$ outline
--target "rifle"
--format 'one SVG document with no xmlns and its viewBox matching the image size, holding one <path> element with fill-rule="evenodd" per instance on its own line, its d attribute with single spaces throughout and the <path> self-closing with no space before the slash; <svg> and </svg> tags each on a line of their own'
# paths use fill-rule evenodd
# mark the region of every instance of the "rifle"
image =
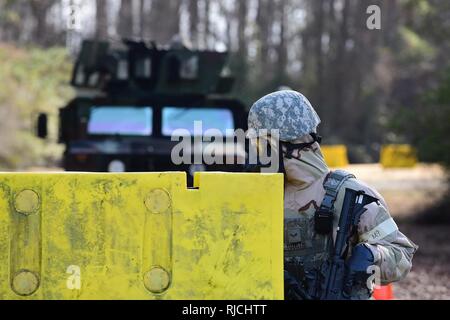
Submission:
<svg viewBox="0 0 450 320">
<path fill-rule="evenodd" d="M 344 199 L 337 232 L 333 255 L 322 266 L 320 272 L 320 276 L 315 277 L 313 285 L 314 292 L 313 296 L 320 300 L 341 300 L 350 298 L 343 293 L 344 280 L 345 276 L 345 263 L 348 252 L 350 239 L 356 230 L 361 214 L 365 212 L 364 206 L 379 200 L 366 194 L 362 191 L 357 191 L 346 187 Z"/>
</svg>

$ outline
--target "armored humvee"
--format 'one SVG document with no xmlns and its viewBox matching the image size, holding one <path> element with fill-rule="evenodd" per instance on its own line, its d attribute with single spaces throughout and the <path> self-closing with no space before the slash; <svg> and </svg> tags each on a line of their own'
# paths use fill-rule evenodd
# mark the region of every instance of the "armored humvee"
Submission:
<svg viewBox="0 0 450 320">
<path fill-rule="evenodd" d="M 63 158 L 63 168 L 68 171 L 126 172 L 159 171 L 187 171 L 191 177 L 195 171 L 211 170 L 216 171 L 240 171 L 242 167 L 241 163 L 245 153 L 243 148 L 235 147 L 232 155 L 224 153 L 222 157 L 235 158 L 233 164 L 224 160 L 222 164 L 174 164 L 171 158 L 171 151 L 178 142 L 170 139 L 175 129 L 183 129 L 193 135 L 200 133 L 194 131 L 194 121 L 201 121 L 203 130 L 200 135 L 209 128 L 215 128 L 226 134 L 227 129 L 246 129 L 246 108 L 239 100 L 229 96 L 233 86 L 233 77 L 224 75 L 228 54 L 224 52 L 190 50 L 178 42 L 168 47 L 159 47 L 153 43 L 125 40 L 118 44 L 89 40 L 85 40 L 75 64 L 71 84 L 77 91 L 76 97 L 60 110 L 60 120 L 59 141 L 66 146 Z M 46 115 L 40 115 L 38 122 L 38 135 L 43 138 L 46 134 Z"/>
</svg>

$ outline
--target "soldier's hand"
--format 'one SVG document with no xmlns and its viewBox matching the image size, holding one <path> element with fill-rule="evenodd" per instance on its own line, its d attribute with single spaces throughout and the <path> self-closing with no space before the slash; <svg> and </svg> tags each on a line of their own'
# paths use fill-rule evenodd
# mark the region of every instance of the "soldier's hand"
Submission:
<svg viewBox="0 0 450 320">
<path fill-rule="evenodd" d="M 369 249 L 363 244 L 359 244 L 352 249 L 352 254 L 347 262 L 346 267 L 346 275 L 344 281 L 343 295 L 350 298 L 354 285 L 366 285 L 366 282 L 369 276 L 368 269 L 370 266 L 374 264 L 374 257 L 370 249 Z"/>
</svg>

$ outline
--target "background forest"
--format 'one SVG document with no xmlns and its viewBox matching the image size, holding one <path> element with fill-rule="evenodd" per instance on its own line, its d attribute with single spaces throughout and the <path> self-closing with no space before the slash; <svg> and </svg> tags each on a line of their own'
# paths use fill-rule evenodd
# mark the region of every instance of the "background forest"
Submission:
<svg viewBox="0 0 450 320">
<path fill-rule="evenodd" d="M 230 68 L 238 78 L 236 94 L 250 106 L 255 99 L 282 86 L 288 86 L 305 94 L 315 106 L 323 122 L 320 128 L 325 144 L 344 143 L 349 147 L 349 157 L 352 162 L 377 162 L 380 144 L 406 142 L 418 146 L 421 160 L 449 164 L 450 102 L 450 1 L 441 0 L 190 0 L 0 0 L 0 169 L 22 169 L 32 166 L 56 166 L 63 148 L 56 144 L 57 128 L 56 119 L 57 111 L 74 93 L 68 85 L 73 60 L 82 39 L 88 37 L 118 41 L 123 37 L 143 38 L 165 46 L 177 33 L 194 48 L 213 50 L 227 50 L 231 52 Z M 54 117 L 50 133 L 52 143 L 44 143 L 33 136 L 36 115 L 43 110 Z M 381 30 L 369 30 L 366 25 L 368 6 L 374 4 L 381 8 Z"/>
</svg>

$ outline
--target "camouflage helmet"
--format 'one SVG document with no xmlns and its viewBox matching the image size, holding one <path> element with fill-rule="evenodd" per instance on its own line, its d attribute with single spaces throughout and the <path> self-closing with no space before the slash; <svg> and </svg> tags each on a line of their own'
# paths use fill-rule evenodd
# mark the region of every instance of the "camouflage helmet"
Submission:
<svg viewBox="0 0 450 320">
<path fill-rule="evenodd" d="M 280 141 L 293 141 L 311 133 L 316 133 L 316 129 L 320 122 L 319 117 L 306 97 L 300 93 L 292 90 L 282 90 L 266 95 L 254 103 L 249 112 L 248 121 L 248 128 L 255 130 L 258 136 L 261 129 L 265 129 L 269 130 L 278 129 Z"/>
</svg>

